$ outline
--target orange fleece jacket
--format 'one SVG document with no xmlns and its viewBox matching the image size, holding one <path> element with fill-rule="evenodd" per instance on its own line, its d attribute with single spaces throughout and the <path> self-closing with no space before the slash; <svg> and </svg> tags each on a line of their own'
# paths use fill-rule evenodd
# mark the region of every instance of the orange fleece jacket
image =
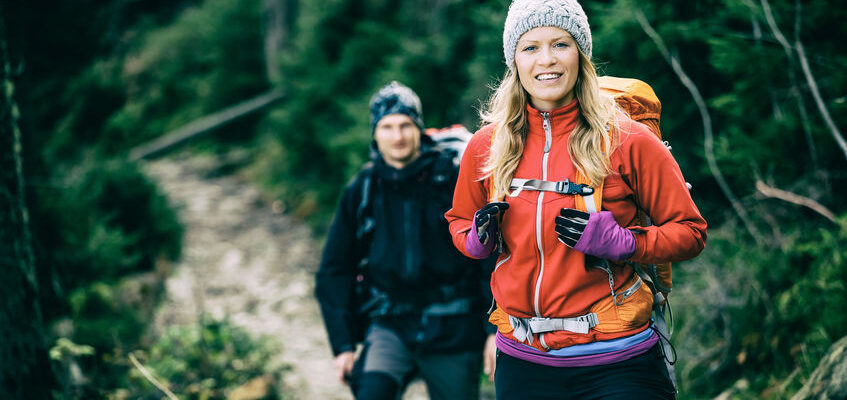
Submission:
<svg viewBox="0 0 847 400">
<path fill-rule="evenodd" d="M 600 269 L 585 267 L 584 254 L 558 242 L 554 220 L 561 208 L 575 208 L 574 196 L 546 192 L 523 191 L 516 197 L 505 197 L 511 207 L 502 216 L 501 231 L 508 252 L 501 254 L 491 278 L 491 286 L 497 305 L 510 315 L 520 317 L 572 317 L 585 314 L 594 303 L 610 295 L 608 275 Z M 678 165 L 667 149 L 645 125 L 620 117 L 618 135 L 610 158 L 611 174 L 604 179 L 602 209 L 613 213 L 617 222 L 635 232 L 636 250 L 630 260 L 641 263 L 677 262 L 695 257 L 705 246 L 707 224 L 700 214 L 690 195 Z M 576 124 L 579 108 L 576 101 L 549 112 L 552 144 L 548 156 L 545 179 L 543 162 L 545 139 L 542 113 L 528 105 L 529 131 L 523 154 L 514 177 L 552 181 L 575 180 L 576 170 L 568 152 L 568 139 Z M 488 180 L 483 180 L 482 168 L 489 154 L 493 125 L 486 125 L 472 137 L 462 159 L 452 207 L 445 215 L 456 247 L 469 257 L 465 245 L 475 212 L 490 200 Z M 630 331 L 611 334 L 590 331 L 587 335 L 565 332 L 564 346 L 625 336 L 644 329 L 646 325 Z M 612 267 L 616 290 L 632 277 L 633 269 L 625 264 Z M 654 225 L 645 227 L 636 226 L 636 200 L 651 218 Z"/>
</svg>

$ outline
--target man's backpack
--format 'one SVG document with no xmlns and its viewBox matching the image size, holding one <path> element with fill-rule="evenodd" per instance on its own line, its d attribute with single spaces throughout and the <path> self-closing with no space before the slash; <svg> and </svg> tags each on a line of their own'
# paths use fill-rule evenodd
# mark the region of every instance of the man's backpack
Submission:
<svg viewBox="0 0 847 400">
<path fill-rule="evenodd" d="M 435 143 L 435 147 L 443 152 L 449 151 L 453 152 L 454 165 L 458 167 L 465 149 L 473 134 L 461 124 L 454 124 L 449 127 L 438 129 L 432 128 L 426 129 L 425 134 L 429 136 Z"/>
</svg>

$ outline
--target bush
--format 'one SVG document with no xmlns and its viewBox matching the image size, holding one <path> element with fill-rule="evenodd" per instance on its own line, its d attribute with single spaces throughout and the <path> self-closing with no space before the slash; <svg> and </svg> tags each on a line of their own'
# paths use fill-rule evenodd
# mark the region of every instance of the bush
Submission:
<svg viewBox="0 0 847 400">
<path fill-rule="evenodd" d="M 98 390 L 119 386 L 124 369 L 113 362 L 141 341 L 163 287 L 161 274 L 151 272 L 159 260 L 176 260 L 180 255 L 183 231 L 174 211 L 170 209 L 165 198 L 138 168 L 137 164 L 118 160 L 104 161 L 89 160 L 71 169 L 56 171 L 52 186 L 42 186 L 33 211 L 42 308 L 48 322 L 63 321 L 56 334 L 95 349 L 95 356 L 79 360 L 78 380 L 86 385 L 72 390 L 79 398 L 99 397 Z M 73 381 L 68 374 L 61 381 Z M 63 360 L 63 371 L 70 365 Z M 68 315 L 73 321 L 63 320 Z"/>
<path fill-rule="evenodd" d="M 169 330 L 146 352 L 136 352 L 141 362 L 160 382 L 164 384 L 181 399 L 225 399 L 229 392 L 252 379 L 269 374 L 265 367 L 271 355 L 271 349 L 266 341 L 252 339 L 246 331 L 227 322 L 210 320 L 197 325 L 182 327 L 175 327 Z M 156 399 L 161 398 L 161 393 L 135 368 L 130 373 L 129 398 L 145 398 Z M 276 399 L 278 396 L 272 386 L 264 399 Z"/>
<path fill-rule="evenodd" d="M 62 292 L 69 292 L 97 281 L 112 282 L 129 273 L 151 270 L 159 257 L 175 261 L 180 255 L 183 231 L 174 211 L 170 209 L 166 199 L 153 184 L 138 169 L 136 164 L 114 160 L 103 162 L 91 161 L 65 172 L 60 173 L 54 178 L 59 184 L 40 193 L 36 230 L 42 248 L 49 249 L 39 261 L 50 265 L 44 270 L 52 270 L 57 276 L 48 288 L 57 284 Z"/>
<path fill-rule="evenodd" d="M 699 398 L 695 393 L 713 397 L 723 388 L 735 386 L 735 393 L 766 398 L 785 398 L 800 388 L 800 377 L 809 376 L 831 344 L 847 334 L 847 305 L 843 300 L 847 295 L 847 216 L 842 216 L 840 226 L 819 227 L 805 232 L 794 226 L 795 231 L 784 231 L 780 247 L 766 250 L 745 242 L 732 226 L 711 230 L 708 249 L 696 260 L 674 266 L 678 290 L 672 297 L 678 321 L 674 342 L 680 357 L 677 372 L 681 382 L 683 398 Z"/>
</svg>

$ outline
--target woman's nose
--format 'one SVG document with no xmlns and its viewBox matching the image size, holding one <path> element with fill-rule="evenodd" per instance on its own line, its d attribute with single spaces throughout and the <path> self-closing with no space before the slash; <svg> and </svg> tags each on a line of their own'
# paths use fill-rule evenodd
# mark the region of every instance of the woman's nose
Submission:
<svg viewBox="0 0 847 400">
<path fill-rule="evenodd" d="M 552 49 L 548 46 L 544 46 L 539 53 L 539 60 L 538 60 L 540 64 L 548 65 L 554 63 L 555 59 Z"/>
</svg>

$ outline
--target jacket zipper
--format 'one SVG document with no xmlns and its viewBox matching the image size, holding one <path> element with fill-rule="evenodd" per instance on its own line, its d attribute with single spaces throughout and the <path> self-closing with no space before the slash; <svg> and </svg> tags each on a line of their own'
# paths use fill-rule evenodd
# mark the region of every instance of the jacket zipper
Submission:
<svg viewBox="0 0 847 400">
<path fill-rule="evenodd" d="M 411 209 L 411 202 L 407 199 L 404 203 L 404 227 L 405 243 L 411 243 L 412 238 L 411 233 L 412 226 L 411 225 L 411 218 L 412 214 Z M 412 274 L 413 268 L 412 245 L 405 245 L 405 257 L 404 264 L 405 276 L 408 277 Z"/>
<path fill-rule="evenodd" d="M 502 265 L 506 262 L 511 258 L 511 254 L 504 259 L 503 260 L 496 263 L 494 270 L 492 273 L 497 271 L 500 267 Z"/>
<path fill-rule="evenodd" d="M 511 258 L 511 254 L 501 261 L 497 262 L 493 271 L 492 270 L 492 275 L 505 263 Z M 494 298 L 493 297 L 493 292 L 492 294 L 492 298 L 491 305 L 487 313 L 487 315 L 489 315 L 495 310 L 496 306 L 496 302 Z"/>
<path fill-rule="evenodd" d="M 540 191 L 537 202 L 536 211 L 536 242 L 540 257 L 540 267 L 535 286 L 534 301 L 535 312 L 537 317 L 542 317 L 540 306 L 540 287 L 544 273 L 545 261 L 542 243 L 542 215 L 544 191 Z M 543 127 L 545 136 L 544 153 L 542 160 L 542 180 L 547 180 L 547 170 L 549 154 L 552 144 L 552 138 L 551 125 L 548 112 L 541 112 L 543 119 Z"/>
</svg>

